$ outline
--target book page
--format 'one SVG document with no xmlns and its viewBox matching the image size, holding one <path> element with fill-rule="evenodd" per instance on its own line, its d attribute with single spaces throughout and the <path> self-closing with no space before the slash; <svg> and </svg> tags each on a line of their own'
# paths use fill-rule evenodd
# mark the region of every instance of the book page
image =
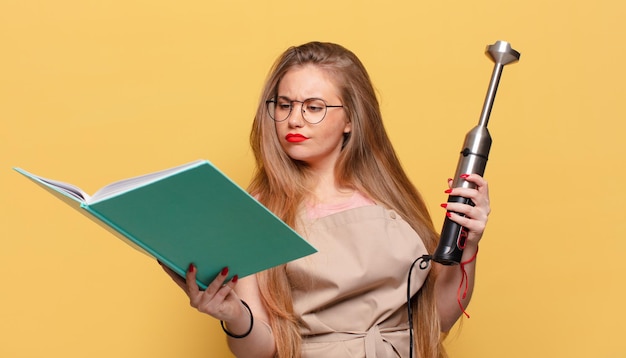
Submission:
<svg viewBox="0 0 626 358">
<path fill-rule="evenodd" d="M 69 196 L 76 199 L 81 202 L 85 202 L 90 200 L 90 196 L 83 191 L 79 188 L 73 185 L 63 182 L 55 180 L 44 178 L 34 174 L 28 172 L 20 168 L 14 168 L 15 170 L 31 179 L 59 192 Z"/>
<path fill-rule="evenodd" d="M 173 175 L 173 174 L 202 164 L 204 160 L 196 160 L 196 161 L 172 168 L 148 174 L 121 180 L 107 185 L 99 190 L 89 198 L 84 201 L 88 204 L 93 203 L 108 199 L 131 190 L 154 182 L 160 179 Z"/>
<path fill-rule="evenodd" d="M 84 192 L 79 188 L 70 184 L 58 181 L 43 178 L 39 178 L 46 183 L 56 187 L 60 189 L 70 195 L 78 199 L 78 200 L 86 202 L 90 199 L 90 196 Z"/>
</svg>

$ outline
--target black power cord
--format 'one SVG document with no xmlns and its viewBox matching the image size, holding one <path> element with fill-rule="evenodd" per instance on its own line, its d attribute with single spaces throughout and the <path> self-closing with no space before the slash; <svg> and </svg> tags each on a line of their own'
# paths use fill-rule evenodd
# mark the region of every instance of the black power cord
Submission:
<svg viewBox="0 0 626 358">
<path fill-rule="evenodd" d="M 419 263 L 418 267 L 422 270 L 428 269 L 432 255 L 422 255 L 415 260 L 410 267 L 408 274 L 407 285 L 407 301 L 408 321 L 409 325 L 410 345 L 410 358 L 412 358 L 414 349 L 413 328 L 413 323 L 412 316 L 413 312 L 411 304 L 411 276 L 415 265 Z"/>
</svg>

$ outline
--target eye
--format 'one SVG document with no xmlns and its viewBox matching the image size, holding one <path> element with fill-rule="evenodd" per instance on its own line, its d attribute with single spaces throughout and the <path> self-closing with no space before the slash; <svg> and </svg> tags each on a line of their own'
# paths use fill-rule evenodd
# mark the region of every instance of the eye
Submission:
<svg viewBox="0 0 626 358">
<path fill-rule="evenodd" d="M 284 98 L 278 98 L 278 100 L 276 102 L 276 108 L 279 110 L 288 111 L 291 109 L 292 105 L 291 101 L 288 100 Z"/>
<path fill-rule="evenodd" d="M 306 101 L 306 111 L 313 113 L 320 112 L 324 110 L 326 106 L 324 102 L 322 100 L 318 99 L 311 99 Z"/>
</svg>

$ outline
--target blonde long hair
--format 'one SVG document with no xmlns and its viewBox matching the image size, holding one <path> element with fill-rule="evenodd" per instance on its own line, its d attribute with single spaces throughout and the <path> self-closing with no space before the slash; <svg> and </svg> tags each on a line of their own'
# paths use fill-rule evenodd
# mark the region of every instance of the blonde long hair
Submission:
<svg viewBox="0 0 626 358">
<path fill-rule="evenodd" d="M 307 164 L 292 159 L 282 150 L 276 134 L 274 121 L 267 115 L 266 100 L 276 97 L 279 82 L 291 68 L 307 65 L 315 65 L 327 72 L 339 91 L 348 119 L 352 124 L 352 132 L 346 136 L 344 146 L 336 165 L 336 179 L 339 185 L 362 191 L 379 203 L 400 213 L 420 236 L 429 252 L 434 252 L 438 237 L 423 199 L 404 171 L 388 137 L 384 127 L 377 97 L 369 76 L 361 61 L 350 51 L 339 45 L 330 43 L 313 42 L 287 49 L 275 62 L 265 83 L 254 120 L 250 140 L 256 162 L 256 168 L 249 190 L 267 207 L 292 227 L 296 227 L 296 215 L 304 197 L 310 190 Z M 276 341 L 278 358 L 301 357 L 301 343 L 298 320 L 293 311 L 290 285 L 283 265 L 258 274 L 262 299 L 271 317 L 271 325 Z M 435 269 L 431 271 L 422 288 L 412 299 L 414 334 L 417 354 L 422 358 L 444 357 L 445 353 L 441 343 L 442 338 L 434 296 Z"/>
</svg>

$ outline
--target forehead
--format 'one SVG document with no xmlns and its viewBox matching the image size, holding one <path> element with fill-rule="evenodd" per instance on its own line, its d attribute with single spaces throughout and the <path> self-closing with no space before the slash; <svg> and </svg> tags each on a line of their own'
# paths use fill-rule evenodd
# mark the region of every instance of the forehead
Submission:
<svg viewBox="0 0 626 358">
<path fill-rule="evenodd" d="M 286 72 L 280 81 L 278 87 L 278 95 L 300 100 L 308 98 L 313 98 L 332 99 L 339 98 L 339 90 L 330 75 L 330 72 L 318 66 L 310 65 L 305 65 L 292 68 Z"/>
</svg>

